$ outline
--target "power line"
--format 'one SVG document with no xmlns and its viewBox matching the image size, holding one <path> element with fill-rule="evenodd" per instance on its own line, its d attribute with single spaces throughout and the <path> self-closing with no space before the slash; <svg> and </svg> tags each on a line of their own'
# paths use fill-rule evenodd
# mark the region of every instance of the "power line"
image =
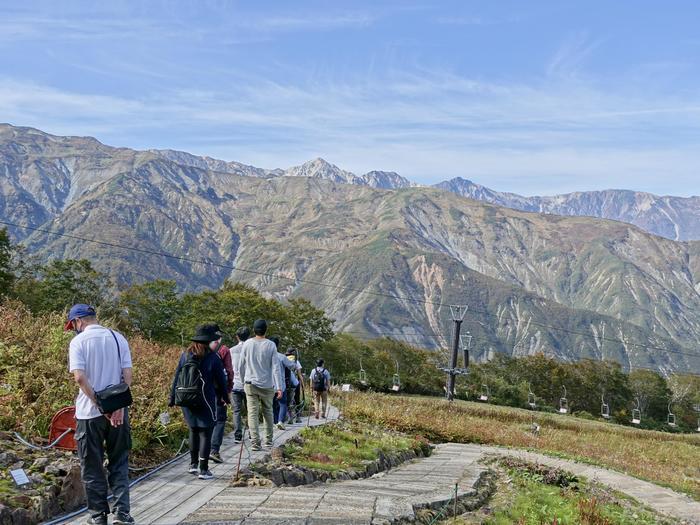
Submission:
<svg viewBox="0 0 700 525">
<path fill-rule="evenodd" d="M 340 290 L 345 290 L 363 294 L 394 299 L 400 302 L 431 305 L 441 307 L 450 306 L 450 304 L 426 300 L 404 297 L 394 294 L 379 292 L 342 285 L 289 277 L 279 274 L 216 262 L 208 259 L 199 259 L 175 255 L 160 251 L 128 246 L 116 243 L 54 231 L 49 229 L 16 224 L 8 221 L 0 220 L 0 224 L 12 227 L 29 230 L 119 249 L 163 257 L 190 263 L 214 266 L 221 268 L 311 285 Z M 684 352 L 641 343 L 629 342 L 618 339 L 601 337 L 595 339 L 588 333 L 545 324 L 530 319 L 529 323 L 549 330 L 562 332 L 583 337 L 622 344 L 650 350 L 657 350 L 661 352 L 682 355 L 690 357 L 700 358 L 700 354 Z M 469 312 L 479 313 L 487 317 L 499 318 L 497 315 L 484 310 L 470 308 Z"/>
</svg>

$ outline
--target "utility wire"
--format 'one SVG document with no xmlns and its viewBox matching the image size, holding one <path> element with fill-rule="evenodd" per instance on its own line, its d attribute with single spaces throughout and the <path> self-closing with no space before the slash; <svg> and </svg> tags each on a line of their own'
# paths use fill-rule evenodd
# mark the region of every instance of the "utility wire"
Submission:
<svg viewBox="0 0 700 525">
<path fill-rule="evenodd" d="M 128 246 L 116 243 L 54 231 L 49 229 L 16 224 L 8 221 L 0 220 L 0 224 L 12 227 L 29 230 L 110 247 L 192 263 L 206 265 L 290 281 L 333 289 L 350 291 L 358 293 L 394 299 L 400 302 L 431 305 L 440 307 L 451 306 L 447 303 L 404 297 L 393 294 L 310 280 L 289 277 L 279 274 L 216 262 L 206 259 L 199 259 L 175 255 L 165 252 Z M 597 340 L 618 343 L 623 345 L 698 358 L 700 358 L 700 354 L 684 352 L 646 344 L 625 341 L 618 339 L 602 337 L 596 338 L 585 332 L 541 323 L 530 319 L 529 324 L 550 330 L 562 332 Z M 495 314 L 487 311 L 474 308 L 470 308 L 467 313 L 472 312 L 481 314 L 487 317 L 500 318 Z"/>
</svg>

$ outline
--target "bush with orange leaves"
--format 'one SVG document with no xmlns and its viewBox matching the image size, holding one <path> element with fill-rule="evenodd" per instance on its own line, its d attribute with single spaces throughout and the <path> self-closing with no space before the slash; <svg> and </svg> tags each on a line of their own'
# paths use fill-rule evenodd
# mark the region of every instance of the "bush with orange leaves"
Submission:
<svg viewBox="0 0 700 525">
<path fill-rule="evenodd" d="M 73 334 L 63 331 L 64 316 L 56 313 L 37 316 L 31 313 L 22 303 L 10 301 L 0 305 L 0 430 L 15 431 L 30 439 L 47 437 L 52 416 L 60 409 L 74 404 L 77 387 L 68 371 L 68 346 Z M 185 435 L 186 427 L 179 411 L 172 411 L 172 420 L 167 426 L 161 425 L 158 415 L 167 409 L 169 389 L 181 348 L 164 346 L 136 337 L 129 339 L 133 362 L 134 378 L 132 389 L 134 400 L 130 413 L 134 451 L 160 456 L 176 447 Z M 109 326 L 109 321 L 104 321 L 105 326 Z"/>
</svg>

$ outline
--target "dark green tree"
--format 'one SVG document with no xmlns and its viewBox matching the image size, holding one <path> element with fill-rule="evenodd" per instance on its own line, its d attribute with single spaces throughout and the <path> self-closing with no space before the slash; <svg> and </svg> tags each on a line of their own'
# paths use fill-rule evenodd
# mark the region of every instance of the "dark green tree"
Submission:
<svg viewBox="0 0 700 525">
<path fill-rule="evenodd" d="M 197 325 L 208 322 L 216 322 L 230 336 L 224 339 L 229 344 L 234 343 L 233 335 L 240 326 L 252 327 L 253 321 L 259 318 L 266 319 L 269 325 L 268 335 L 276 334 L 281 336 L 281 323 L 283 319 L 283 306 L 275 300 L 264 298 L 258 291 L 251 287 L 240 283 L 228 282 L 219 290 L 185 294 L 181 301 L 181 313 L 175 327 L 176 333 L 185 343 Z"/>
<path fill-rule="evenodd" d="M 325 344 L 334 337 L 333 325 L 334 321 L 325 315 L 324 311 L 315 307 L 307 300 L 303 298 L 290 299 L 280 312 L 281 317 L 278 328 L 281 339 L 282 350 L 292 346 L 300 350 L 302 354 L 314 358 L 319 355 Z"/>
<path fill-rule="evenodd" d="M 13 246 L 11 242 L 6 228 L 2 228 L 0 231 L 0 296 L 8 296 L 11 294 L 15 280 L 15 275 L 13 269 Z"/>
<path fill-rule="evenodd" d="M 54 260 L 38 270 L 36 280 L 25 284 L 20 297 L 33 311 L 39 313 L 64 310 L 72 304 L 81 302 L 97 307 L 106 306 L 108 302 L 110 281 L 106 275 L 94 269 L 89 261 L 84 259 L 79 260 L 68 259 L 64 260 Z"/>
<path fill-rule="evenodd" d="M 667 406 L 672 396 L 665 379 L 656 372 L 649 370 L 633 370 L 629 375 L 629 380 L 630 390 L 634 400 L 638 400 L 642 415 L 658 421 L 665 421 L 667 413 Z M 636 405 L 636 401 L 632 404 Z"/>
<path fill-rule="evenodd" d="M 158 280 L 130 286 L 122 292 L 119 299 L 119 305 L 123 310 L 124 315 L 133 329 L 143 334 L 150 339 L 166 342 L 176 342 L 180 339 L 175 328 L 182 311 L 182 304 L 177 292 L 177 286 L 175 280 Z"/>
</svg>

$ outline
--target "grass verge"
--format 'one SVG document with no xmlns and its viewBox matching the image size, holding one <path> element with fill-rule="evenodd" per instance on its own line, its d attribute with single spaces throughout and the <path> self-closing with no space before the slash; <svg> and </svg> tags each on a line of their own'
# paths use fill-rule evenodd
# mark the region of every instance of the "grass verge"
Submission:
<svg viewBox="0 0 700 525">
<path fill-rule="evenodd" d="M 700 435 L 681 435 L 641 430 L 615 425 L 551 414 L 535 413 L 536 421 L 541 427 L 538 436 L 530 432 L 532 413 L 526 410 L 459 401 L 450 403 L 440 399 L 416 397 L 402 397 L 378 394 L 354 392 L 336 399 L 346 418 L 368 422 L 409 434 L 418 434 L 436 442 L 478 443 L 530 449 L 579 460 L 609 468 L 660 484 L 688 494 L 696 500 L 700 500 Z"/>
<path fill-rule="evenodd" d="M 307 427 L 300 432 L 299 439 L 295 439 L 284 446 L 283 450 L 285 461 L 301 467 L 330 472 L 352 469 L 362 471 L 368 462 L 376 460 L 381 452 L 385 455 L 421 449 L 425 452 L 428 447 L 427 441 L 420 437 L 412 437 L 395 432 L 385 430 L 364 422 L 344 420 L 315 427 Z"/>
<path fill-rule="evenodd" d="M 550 469 L 507 458 L 493 465 L 499 476 L 496 493 L 486 507 L 442 522 L 449 525 L 574 525 L 653 525 L 671 523 L 653 512 L 642 507 L 635 501 L 617 494 L 558 469 Z"/>
</svg>

